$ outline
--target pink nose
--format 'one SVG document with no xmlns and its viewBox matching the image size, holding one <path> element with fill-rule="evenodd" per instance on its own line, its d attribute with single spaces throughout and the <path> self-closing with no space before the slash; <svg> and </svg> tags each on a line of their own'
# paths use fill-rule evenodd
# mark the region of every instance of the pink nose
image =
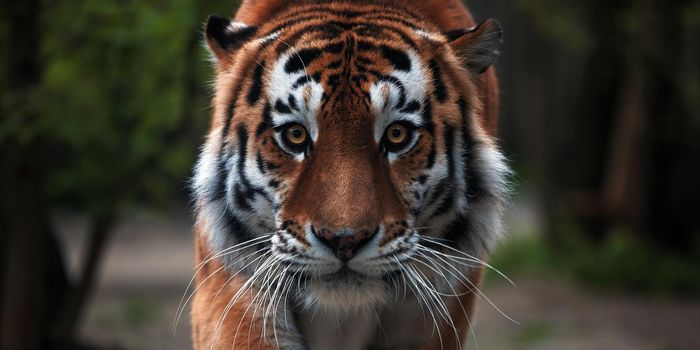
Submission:
<svg viewBox="0 0 700 350">
<path fill-rule="evenodd" d="M 317 236 L 322 243 L 332 249 L 336 256 L 344 262 L 350 260 L 365 244 L 371 240 L 378 231 L 378 227 L 374 232 L 365 229 L 355 232 L 354 230 L 347 228 L 342 228 L 335 231 L 325 228 L 317 230 L 312 225 L 311 228 L 312 232 Z"/>
</svg>

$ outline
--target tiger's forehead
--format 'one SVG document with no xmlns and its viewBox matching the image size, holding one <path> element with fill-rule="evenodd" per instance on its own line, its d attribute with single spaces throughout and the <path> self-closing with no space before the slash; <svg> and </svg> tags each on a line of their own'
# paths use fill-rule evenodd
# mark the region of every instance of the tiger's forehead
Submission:
<svg viewBox="0 0 700 350">
<path fill-rule="evenodd" d="M 310 41 L 337 38 L 348 31 L 353 31 L 362 37 L 370 37 L 374 40 L 387 40 L 395 43 L 400 41 L 415 48 L 420 47 L 420 41 L 427 38 L 431 40 L 444 42 L 446 39 L 442 36 L 441 31 L 430 22 L 424 21 L 420 16 L 408 9 L 399 7 L 391 8 L 370 4 L 364 4 L 360 7 L 350 2 L 346 3 L 342 2 L 321 4 L 294 4 L 290 4 L 289 8 L 276 13 L 274 20 L 264 22 L 260 27 L 261 37 L 274 36 L 284 39 L 283 45 L 277 47 L 278 54 L 290 47 L 297 47 Z"/>
<path fill-rule="evenodd" d="M 397 40 L 391 35 L 380 31 L 368 33 L 366 25 L 344 29 L 331 38 L 322 35 L 323 31 L 312 32 L 307 39 L 281 50 L 277 47 L 269 70 L 268 87 L 268 99 L 273 107 L 272 120 L 274 127 L 294 121 L 305 125 L 314 141 L 319 135 L 319 116 L 322 110 L 333 115 L 339 108 L 356 118 L 363 118 L 372 131 L 372 136 L 376 142 L 380 140 L 384 128 L 396 120 L 410 121 L 421 126 L 420 110 L 429 82 L 426 78 L 426 65 L 419 49 L 411 44 Z M 280 35 L 280 45 L 285 45 L 284 35 Z"/>
</svg>

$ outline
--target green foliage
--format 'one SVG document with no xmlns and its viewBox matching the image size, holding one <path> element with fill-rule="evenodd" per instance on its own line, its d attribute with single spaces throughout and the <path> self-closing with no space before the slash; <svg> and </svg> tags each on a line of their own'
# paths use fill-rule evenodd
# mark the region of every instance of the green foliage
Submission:
<svg viewBox="0 0 700 350">
<path fill-rule="evenodd" d="M 505 274 L 509 275 L 516 273 L 540 275 L 546 273 L 551 270 L 552 255 L 549 249 L 540 238 L 530 234 L 522 234 L 520 235 L 515 235 L 497 248 L 491 259 L 490 264 Z M 493 273 L 488 273 L 486 276 L 488 282 L 492 279 L 499 280 L 501 277 Z"/>
<path fill-rule="evenodd" d="M 585 4 L 579 1 L 543 0 L 515 0 L 515 7 L 522 11 L 526 16 L 531 18 L 536 28 L 542 36 L 562 44 L 567 48 L 577 53 L 585 53 L 590 49 L 593 40 L 592 35 L 585 24 Z"/>
<path fill-rule="evenodd" d="M 567 257 L 567 263 L 573 273 L 581 279 L 594 285 L 604 287 L 608 286 L 619 287 L 632 291 L 639 291 L 657 294 L 674 293 L 687 295 L 700 293 L 700 261 L 697 257 L 679 256 L 668 252 L 660 251 L 652 246 L 647 245 L 643 240 L 636 239 L 626 232 L 621 231 L 612 233 L 600 246 L 591 244 L 581 245 L 580 252 Z M 576 247 L 572 245 L 569 249 Z"/>
<path fill-rule="evenodd" d="M 75 3 L 56 3 L 50 14 L 49 29 L 45 38 L 44 50 L 47 60 L 42 101 L 44 108 L 43 128 L 67 149 L 65 163 L 52 179 L 52 187 L 57 195 L 71 194 L 72 200 L 92 208 L 109 208 L 114 197 L 133 198 L 159 199 L 168 194 L 167 185 L 186 174 L 193 147 L 167 138 L 169 134 L 177 134 L 190 117 L 204 120 L 204 116 L 184 115 L 181 100 L 192 96 L 184 96 L 186 75 L 192 62 L 185 62 L 188 40 L 197 26 L 196 19 L 189 15 L 191 8 L 186 1 L 174 1 L 167 4 L 135 2 L 118 3 L 85 1 L 76 7 L 83 13 L 75 16 Z"/>
<path fill-rule="evenodd" d="M 518 329 L 518 333 L 514 337 L 514 341 L 521 346 L 531 347 L 551 338 L 556 335 L 556 329 L 555 325 L 549 322 L 536 322 L 534 323 L 527 324 Z"/>
<path fill-rule="evenodd" d="M 80 0 L 68 2 L 45 2 L 41 18 L 42 34 L 40 47 L 43 69 L 40 85 L 28 91 L 6 91 L 2 97 L 3 109 L 15 112 L 0 122 L 0 140 L 11 135 L 23 142 L 40 142 L 46 146 L 50 172 L 47 176 L 49 190 L 55 205 L 70 206 L 93 213 L 108 213 L 135 202 L 141 205 L 164 204 L 175 195 L 181 195 L 186 187 L 185 179 L 189 174 L 209 118 L 207 83 L 211 72 L 200 38 L 201 25 L 209 11 L 232 13 L 237 2 L 221 2 L 204 6 L 195 0 L 99 1 Z M 0 34 L 4 33 L 5 23 L 0 23 Z"/>
<path fill-rule="evenodd" d="M 145 298 L 131 298 L 125 303 L 123 310 L 124 322 L 134 328 L 140 327 L 152 321 L 163 314 L 162 306 L 158 301 Z"/>
<path fill-rule="evenodd" d="M 584 239 L 581 233 L 569 227 L 563 236 L 568 238 L 555 248 L 549 246 L 538 235 L 524 234 L 513 237 L 495 252 L 491 265 L 510 276 L 522 274 L 547 276 L 560 275 L 582 281 L 590 286 L 602 289 L 612 289 L 657 295 L 700 295 L 700 257 L 677 255 L 654 247 L 623 230 L 616 230 L 610 234 L 606 240 L 596 244 Z M 499 279 L 495 274 L 489 274 L 488 279 Z"/>
</svg>

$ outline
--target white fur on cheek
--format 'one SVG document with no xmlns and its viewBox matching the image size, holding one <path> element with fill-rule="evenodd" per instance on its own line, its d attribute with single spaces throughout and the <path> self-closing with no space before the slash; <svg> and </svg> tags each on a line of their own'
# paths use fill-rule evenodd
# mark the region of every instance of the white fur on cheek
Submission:
<svg viewBox="0 0 700 350">
<path fill-rule="evenodd" d="M 200 153 L 200 157 L 195 167 L 193 187 L 198 210 L 198 219 L 204 227 L 203 231 L 207 236 L 211 244 L 216 247 L 222 243 L 217 240 L 218 233 L 221 229 L 222 225 L 221 220 L 222 216 L 221 213 L 224 209 L 225 205 L 222 200 L 214 200 L 216 193 L 215 185 L 218 181 L 219 153 L 221 146 L 221 138 L 222 128 L 216 128 L 211 131 L 208 136 L 205 144 Z"/>
<path fill-rule="evenodd" d="M 476 157 L 475 162 L 479 166 L 471 170 L 476 172 L 482 181 L 483 191 L 477 199 L 469 203 L 468 212 L 472 223 L 473 239 L 478 239 L 487 251 L 491 250 L 502 234 L 503 228 L 502 218 L 510 191 L 508 178 L 512 173 L 506 162 L 505 158 L 495 145 L 479 144 L 476 147 Z"/>
</svg>

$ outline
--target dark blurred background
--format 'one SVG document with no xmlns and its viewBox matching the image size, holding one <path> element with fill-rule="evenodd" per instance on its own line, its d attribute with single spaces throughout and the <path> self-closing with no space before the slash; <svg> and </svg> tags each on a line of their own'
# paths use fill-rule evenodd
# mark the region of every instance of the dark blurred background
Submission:
<svg viewBox="0 0 700 350">
<path fill-rule="evenodd" d="M 505 27 L 505 48 L 498 64 L 502 90 L 501 143 L 517 174 L 514 178 L 516 193 L 508 216 L 509 234 L 493 256 L 493 265 L 516 282 L 515 288 L 494 273 L 488 274 L 480 307 L 469 349 L 700 349 L 700 225 L 700 8 L 696 0 L 518 0 L 508 1 L 468 0 L 476 19 L 497 18 Z M 237 1 L 151 0 L 0 0 L 0 302 L 0 349 L 188 349 L 189 329 L 186 311 L 173 332 L 178 305 L 192 274 L 192 256 L 187 181 L 208 124 L 211 72 L 201 40 L 201 24 L 209 13 L 233 14 Z M 500 315 L 500 311 L 517 320 L 517 324 Z"/>
</svg>

